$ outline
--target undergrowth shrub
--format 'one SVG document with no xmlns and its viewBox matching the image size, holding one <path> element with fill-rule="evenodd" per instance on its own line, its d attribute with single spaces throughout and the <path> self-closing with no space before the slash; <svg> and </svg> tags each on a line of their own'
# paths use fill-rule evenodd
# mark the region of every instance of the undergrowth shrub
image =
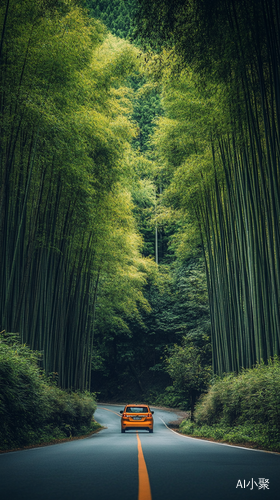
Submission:
<svg viewBox="0 0 280 500">
<path fill-rule="evenodd" d="M 180 426 L 180 431 L 185 434 L 234 443 L 249 443 L 254 446 L 258 446 L 269 450 L 280 451 L 280 364 L 279 359 L 275 357 L 266 365 L 262 363 L 257 365 L 252 369 L 243 370 L 239 375 L 229 374 L 222 378 L 216 380 L 207 393 L 200 398 L 195 411 L 195 422 L 183 421 Z"/>
<path fill-rule="evenodd" d="M 195 421 L 200 425 L 204 424 L 211 425 L 221 423 L 229 426 L 240 425 L 249 422 L 253 424 L 267 424 L 280 428 L 280 363 L 277 357 L 269 360 L 268 364 L 261 363 L 257 365 L 252 369 L 244 369 L 239 375 L 231 374 L 215 381 L 206 395 L 202 396 L 196 407 L 195 416 Z"/>
<path fill-rule="evenodd" d="M 26 346 L 19 343 L 15 334 L 2 334 L 0 336 L 0 449 L 4 450 L 36 443 L 87 433 L 92 429 L 92 417 L 96 407 L 93 396 L 88 393 L 68 393 L 60 389 L 51 383 L 38 366 L 39 353 L 32 351 Z"/>
<path fill-rule="evenodd" d="M 183 410 L 189 409 L 189 402 L 185 400 L 185 396 L 183 393 L 172 386 L 169 386 L 165 388 L 164 392 L 158 393 L 156 392 L 148 394 L 146 398 L 149 404 L 174 408 L 179 408 Z"/>
</svg>

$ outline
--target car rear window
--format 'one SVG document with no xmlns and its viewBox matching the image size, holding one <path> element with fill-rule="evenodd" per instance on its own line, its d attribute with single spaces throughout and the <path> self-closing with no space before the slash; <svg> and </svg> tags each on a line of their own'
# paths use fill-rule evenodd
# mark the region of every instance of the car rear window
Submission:
<svg viewBox="0 0 280 500">
<path fill-rule="evenodd" d="M 128 406 L 130 407 L 127 407 L 125 411 L 128 413 L 148 413 L 148 408 L 143 406 L 144 407 L 134 406 L 136 407 L 132 406 Z"/>
</svg>

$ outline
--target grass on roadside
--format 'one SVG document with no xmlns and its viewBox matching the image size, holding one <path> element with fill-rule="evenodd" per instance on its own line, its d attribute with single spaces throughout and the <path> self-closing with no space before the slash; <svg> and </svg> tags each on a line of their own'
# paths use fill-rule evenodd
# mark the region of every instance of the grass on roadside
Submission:
<svg viewBox="0 0 280 500">
<path fill-rule="evenodd" d="M 189 435 L 195 437 L 201 437 L 227 443 L 245 445 L 266 450 L 280 452 L 279 429 L 266 425 L 259 424 L 258 426 L 250 424 L 240 425 L 233 427 L 222 425 L 204 425 L 200 426 L 189 420 L 185 420 L 180 424 L 179 429 L 182 434 Z"/>
<path fill-rule="evenodd" d="M 23 446 L 10 448 L 6 448 L 4 449 L 0 448 L 0 454 L 3 453 L 25 449 L 27 449 L 61 443 L 85 438 L 90 436 L 95 433 L 104 428 L 104 427 L 97 422 L 93 420 L 91 426 L 88 428 L 86 433 L 81 432 L 74 436 L 69 437 L 65 437 L 65 434 L 58 429 L 54 430 L 52 429 L 50 433 L 44 431 L 40 437 L 35 436 L 31 444 Z"/>
</svg>

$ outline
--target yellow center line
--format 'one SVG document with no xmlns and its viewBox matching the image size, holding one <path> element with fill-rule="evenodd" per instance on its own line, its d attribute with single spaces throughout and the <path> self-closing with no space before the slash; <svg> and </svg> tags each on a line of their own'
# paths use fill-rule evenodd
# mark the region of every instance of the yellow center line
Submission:
<svg viewBox="0 0 280 500">
<path fill-rule="evenodd" d="M 143 453 L 140 439 L 137 430 L 138 454 L 138 473 L 139 481 L 138 496 L 138 500 L 152 500 L 150 485 L 148 473 Z M 102 407 L 98 409 L 102 409 L 114 413 L 120 417 L 121 415 L 112 410 Z"/>
<path fill-rule="evenodd" d="M 137 431 L 138 451 L 138 469 L 139 483 L 138 496 L 138 500 L 152 500 L 150 485 L 148 473 L 143 453 L 141 443 L 139 436 Z"/>
</svg>

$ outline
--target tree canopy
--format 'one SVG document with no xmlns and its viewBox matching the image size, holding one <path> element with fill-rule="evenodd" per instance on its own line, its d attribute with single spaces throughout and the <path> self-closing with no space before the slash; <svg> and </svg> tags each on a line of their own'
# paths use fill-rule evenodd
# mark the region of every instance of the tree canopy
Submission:
<svg viewBox="0 0 280 500">
<path fill-rule="evenodd" d="M 277 91 L 280 72 L 279 57 L 279 3 L 262 0 L 253 1 L 249 0 L 198 2 L 175 1 L 151 2 L 140 0 L 138 12 L 138 35 L 158 50 L 163 49 L 156 60 L 161 64 L 164 86 L 163 102 L 167 115 L 160 122 L 154 140 L 159 150 L 160 157 L 165 164 L 164 174 L 171 182 L 165 197 L 172 206 L 183 211 L 191 226 L 190 241 L 194 236 L 194 224 L 204 251 L 211 315 L 214 371 L 220 374 L 253 365 L 262 359 L 267 360 L 275 354 L 279 354 L 279 267 L 278 263 L 279 231 L 279 107 Z"/>
<path fill-rule="evenodd" d="M 60 386 L 84 389 L 90 386 L 93 328 L 98 290 L 110 284 L 118 291 L 114 300 L 130 309 L 130 315 L 137 314 L 137 307 L 148 307 L 141 291 L 149 268 L 141 257 L 142 241 L 134 222 L 128 179 L 132 176 L 129 158 L 130 143 L 135 135 L 135 127 L 130 120 L 131 108 L 131 91 L 125 84 L 128 77 L 138 70 L 137 50 L 128 43 L 105 34 L 105 29 L 98 21 L 92 20 L 74 1 L 57 4 L 14 0 L 2 7 L 3 20 L 1 50 L 1 121 L 2 127 L 1 180 L 1 328 L 10 331 L 20 331 L 22 340 L 32 347 L 43 351 L 43 361 L 46 372 L 58 372 Z M 112 281 L 112 276 L 124 282 L 123 293 Z"/>
</svg>

